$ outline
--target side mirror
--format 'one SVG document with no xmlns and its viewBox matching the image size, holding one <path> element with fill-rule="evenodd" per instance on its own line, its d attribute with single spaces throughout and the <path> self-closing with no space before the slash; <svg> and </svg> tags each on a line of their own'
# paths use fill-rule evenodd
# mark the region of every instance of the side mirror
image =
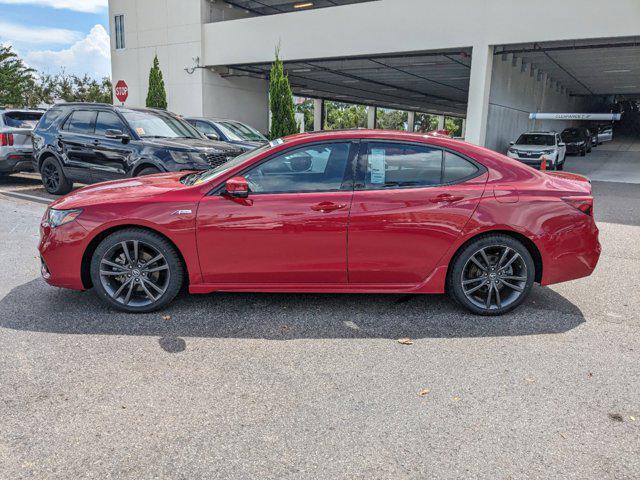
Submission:
<svg viewBox="0 0 640 480">
<path fill-rule="evenodd" d="M 130 136 L 122 132 L 121 130 L 117 129 L 108 129 L 105 133 L 105 137 L 112 139 L 120 139 L 124 145 L 130 141 Z"/>
<path fill-rule="evenodd" d="M 208 133 L 204 135 L 210 140 L 217 141 L 221 140 L 220 139 L 220 137 L 215 133 Z"/>
<path fill-rule="evenodd" d="M 567 145 L 563 142 L 559 142 L 561 143 L 558 143 L 558 147 L 564 147 Z"/>
<path fill-rule="evenodd" d="M 513 141 L 509 142 L 509 144 L 510 146 L 514 146 L 516 144 L 514 143 L 516 142 Z"/>
<path fill-rule="evenodd" d="M 245 177 L 240 176 L 236 176 L 228 180 L 225 185 L 225 193 L 231 197 L 240 198 L 247 198 L 249 194 L 249 186 L 247 181 Z"/>
</svg>

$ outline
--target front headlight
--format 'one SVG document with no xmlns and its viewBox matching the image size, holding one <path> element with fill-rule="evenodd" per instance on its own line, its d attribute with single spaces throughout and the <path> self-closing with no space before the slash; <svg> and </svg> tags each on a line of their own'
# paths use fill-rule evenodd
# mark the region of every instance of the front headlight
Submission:
<svg viewBox="0 0 640 480">
<path fill-rule="evenodd" d="M 556 153 L 555 152 L 555 149 L 546 149 L 548 150 L 544 150 L 540 153 L 547 155 Z"/>
<path fill-rule="evenodd" d="M 206 161 L 199 152 L 175 151 L 171 150 L 170 153 L 173 160 L 177 163 L 185 163 L 183 164 L 192 163 L 206 163 Z"/>
<path fill-rule="evenodd" d="M 47 223 L 53 228 L 54 228 L 73 221 L 82 213 L 82 209 L 59 210 L 51 208 L 48 211 L 47 219 Z"/>
<path fill-rule="evenodd" d="M 513 148 L 509 148 L 508 151 L 508 153 L 516 154 L 518 153 L 517 149 Z"/>
</svg>

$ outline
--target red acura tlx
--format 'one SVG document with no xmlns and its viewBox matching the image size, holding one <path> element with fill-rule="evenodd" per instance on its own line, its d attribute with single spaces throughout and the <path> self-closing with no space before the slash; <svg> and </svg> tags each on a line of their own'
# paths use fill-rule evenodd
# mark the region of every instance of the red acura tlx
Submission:
<svg viewBox="0 0 640 480">
<path fill-rule="evenodd" d="M 191 293 L 236 292 L 446 293 L 475 314 L 496 315 L 510 311 L 524 301 L 534 282 L 547 285 L 591 275 L 601 251 L 593 215 L 593 199 L 589 180 L 571 173 L 539 171 L 490 150 L 448 138 L 397 132 L 357 130 L 294 135 L 244 154 L 211 171 L 160 174 L 103 183 L 82 188 L 52 203 L 41 223 L 42 274 L 50 285 L 79 290 L 92 289 L 109 305 L 128 312 L 151 312 L 171 302 L 185 283 Z"/>
</svg>

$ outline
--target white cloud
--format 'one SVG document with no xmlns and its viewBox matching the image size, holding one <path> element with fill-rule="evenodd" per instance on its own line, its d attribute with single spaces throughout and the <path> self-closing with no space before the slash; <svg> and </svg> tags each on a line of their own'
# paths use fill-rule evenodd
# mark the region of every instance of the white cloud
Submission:
<svg viewBox="0 0 640 480">
<path fill-rule="evenodd" d="M 98 24 L 93 27 L 87 36 L 78 41 L 66 49 L 56 51 L 50 50 L 32 51 L 26 54 L 25 60 L 28 65 L 39 70 L 53 74 L 58 73 L 62 68 L 66 73 L 82 75 L 86 73 L 96 78 L 100 78 L 104 76 L 110 76 L 110 39 L 104 27 Z"/>
<path fill-rule="evenodd" d="M 66 9 L 80 12 L 95 13 L 99 12 L 107 8 L 108 0 L 0 0 L 0 3 L 11 4 L 28 4 L 53 8 L 58 9 Z"/>
<path fill-rule="evenodd" d="M 6 42 L 12 43 L 35 44 L 70 44 L 82 38 L 82 33 L 71 30 L 56 28 L 26 26 L 7 22 L 0 21 L 0 39 Z"/>
</svg>

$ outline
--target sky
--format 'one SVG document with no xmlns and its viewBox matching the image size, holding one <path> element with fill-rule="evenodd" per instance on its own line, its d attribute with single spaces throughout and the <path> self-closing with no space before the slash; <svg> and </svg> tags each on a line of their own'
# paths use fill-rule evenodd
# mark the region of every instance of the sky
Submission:
<svg viewBox="0 0 640 480">
<path fill-rule="evenodd" d="M 110 51 L 107 0 L 0 0 L 0 43 L 4 45 L 9 44 L 29 66 L 39 71 L 50 74 L 56 74 L 63 70 L 67 73 L 81 75 L 87 74 L 98 79 L 110 75 Z"/>
</svg>

